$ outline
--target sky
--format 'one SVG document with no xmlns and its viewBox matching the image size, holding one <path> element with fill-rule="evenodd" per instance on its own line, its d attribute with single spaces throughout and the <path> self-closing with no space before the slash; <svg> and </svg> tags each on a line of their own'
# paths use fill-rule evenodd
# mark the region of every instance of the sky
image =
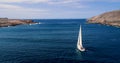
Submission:
<svg viewBox="0 0 120 63">
<path fill-rule="evenodd" d="M 73 19 L 88 18 L 98 15 L 105 12 L 116 10 L 120 10 L 120 0 L 0 0 L 0 17 L 2 18 L 6 17 L 14 19 Z"/>
</svg>

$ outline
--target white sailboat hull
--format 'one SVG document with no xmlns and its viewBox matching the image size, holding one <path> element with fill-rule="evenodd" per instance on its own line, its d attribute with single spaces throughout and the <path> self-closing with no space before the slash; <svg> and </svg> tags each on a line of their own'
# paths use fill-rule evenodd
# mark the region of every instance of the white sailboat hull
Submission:
<svg viewBox="0 0 120 63">
<path fill-rule="evenodd" d="M 78 50 L 83 51 L 85 51 L 85 48 L 81 47 L 79 45 L 77 46 Z"/>
</svg>

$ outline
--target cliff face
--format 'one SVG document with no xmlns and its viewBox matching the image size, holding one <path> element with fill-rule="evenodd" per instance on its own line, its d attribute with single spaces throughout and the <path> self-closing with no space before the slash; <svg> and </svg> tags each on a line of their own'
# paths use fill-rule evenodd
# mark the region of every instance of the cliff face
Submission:
<svg viewBox="0 0 120 63">
<path fill-rule="evenodd" d="M 0 27 L 1 27 L 14 26 L 24 24 L 33 24 L 37 22 L 33 22 L 32 20 L 26 20 L 14 19 L 2 18 L 0 18 Z"/>
<path fill-rule="evenodd" d="M 116 10 L 118 11 L 113 11 L 104 13 L 100 15 L 92 17 L 93 18 L 88 19 L 88 23 L 97 23 L 109 25 L 116 26 L 120 26 L 120 10 Z"/>
</svg>

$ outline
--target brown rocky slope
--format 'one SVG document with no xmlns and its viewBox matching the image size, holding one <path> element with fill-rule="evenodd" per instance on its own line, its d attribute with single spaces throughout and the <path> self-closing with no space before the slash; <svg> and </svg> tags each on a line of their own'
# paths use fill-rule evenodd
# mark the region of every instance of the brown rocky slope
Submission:
<svg viewBox="0 0 120 63">
<path fill-rule="evenodd" d="M 107 12 L 97 16 L 91 17 L 93 18 L 88 19 L 88 23 L 98 23 L 108 25 L 115 26 L 119 26 L 120 28 L 120 10 L 116 10 L 116 11 Z"/>
<path fill-rule="evenodd" d="M 4 27 L 13 26 L 25 24 L 32 24 L 37 23 L 32 21 L 33 20 L 27 20 L 15 19 L 2 18 L 0 18 L 0 27 Z"/>
</svg>

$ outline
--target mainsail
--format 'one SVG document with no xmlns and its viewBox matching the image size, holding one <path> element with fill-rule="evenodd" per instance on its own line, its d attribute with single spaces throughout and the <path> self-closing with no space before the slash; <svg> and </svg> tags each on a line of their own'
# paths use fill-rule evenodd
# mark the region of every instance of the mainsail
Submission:
<svg viewBox="0 0 120 63">
<path fill-rule="evenodd" d="M 82 44 L 82 30 L 80 25 L 80 27 L 78 39 L 77 46 L 78 50 L 83 51 L 85 51 L 85 49 Z"/>
</svg>

